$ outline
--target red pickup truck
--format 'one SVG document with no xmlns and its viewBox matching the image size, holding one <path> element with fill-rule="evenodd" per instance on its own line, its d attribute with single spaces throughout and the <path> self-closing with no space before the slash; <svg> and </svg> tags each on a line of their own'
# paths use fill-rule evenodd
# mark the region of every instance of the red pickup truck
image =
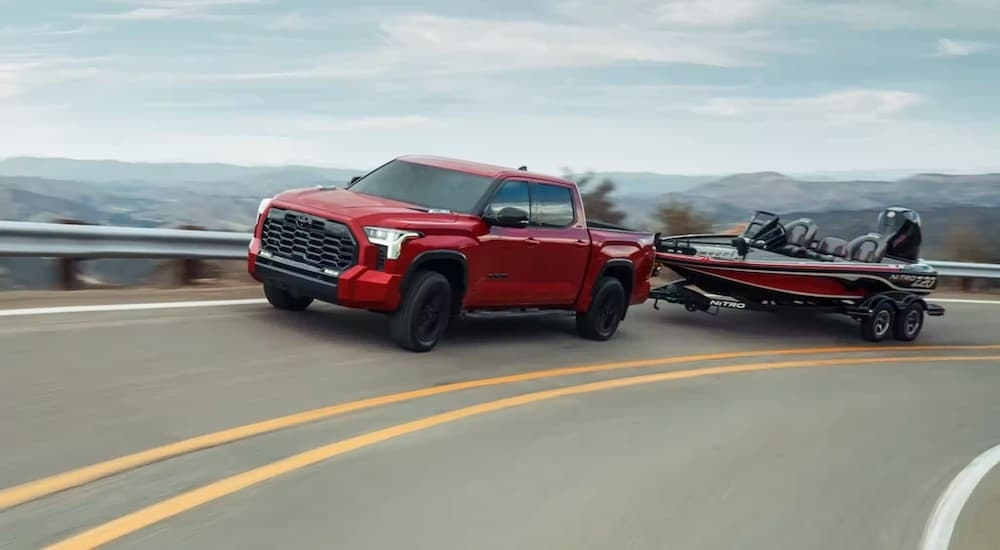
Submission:
<svg viewBox="0 0 1000 550">
<path fill-rule="evenodd" d="M 390 333 L 399 346 L 416 352 L 434 348 L 453 317 L 478 310 L 563 309 L 575 312 L 578 332 L 587 339 L 606 340 L 615 333 L 629 306 L 643 303 L 648 298 L 655 255 L 653 235 L 587 221 L 581 196 L 575 183 L 561 178 L 480 163 L 430 156 L 399 156 L 365 175 L 353 178 L 347 188 L 321 187 L 286 191 L 261 202 L 248 256 L 248 272 L 263 285 L 264 295 L 276 309 L 303 310 L 315 300 L 392 315 Z"/>
</svg>

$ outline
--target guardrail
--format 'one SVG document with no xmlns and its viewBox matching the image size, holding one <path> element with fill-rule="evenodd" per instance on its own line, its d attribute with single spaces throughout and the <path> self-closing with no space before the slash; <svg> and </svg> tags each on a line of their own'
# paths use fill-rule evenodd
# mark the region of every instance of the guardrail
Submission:
<svg viewBox="0 0 1000 550">
<path fill-rule="evenodd" d="M 202 259 L 240 259 L 246 257 L 251 233 L 208 231 L 192 229 L 145 228 L 5 221 L 0 221 L 0 256 L 79 258 L 138 258 L 161 259 L 193 258 Z"/>
<path fill-rule="evenodd" d="M 188 262 L 209 259 L 246 259 L 251 233 L 208 231 L 197 229 L 178 229 L 83 225 L 67 219 L 64 223 L 47 223 L 0 221 L 0 257 L 7 256 L 57 258 L 62 262 L 63 287 L 71 286 L 75 275 L 74 262 L 83 259 L 116 258 L 176 259 Z M 1000 264 L 923 260 L 936 268 L 942 277 L 966 279 L 1000 279 Z M 184 271 L 189 272 L 193 269 L 189 264 Z"/>
<path fill-rule="evenodd" d="M 1000 264 L 980 263 L 945 261 L 931 260 L 922 260 L 934 267 L 942 277 L 961 278 L 969 278 L 1000 279 Z"/>
<path fill-rule="evenodd" d="M 81 260 L 108 258 L 167 259 L 180 261 L 178 281 L 181 285 L 190 284 L 201 273 L 201 260 L 226 259 L 238 260 L 246 258 L 251 234 L 239 232 L 206 231 L 194 226 L 183 228 L 147 228 L 89 225 L 73 220 L 63 220 L 62 223 L 48 223 L 0 221 L 0 257 L 56 258 L 58 265 L 58 286 L 63 289 L 71 289 L 80 287 L 78 264 Z"/>
</svg>

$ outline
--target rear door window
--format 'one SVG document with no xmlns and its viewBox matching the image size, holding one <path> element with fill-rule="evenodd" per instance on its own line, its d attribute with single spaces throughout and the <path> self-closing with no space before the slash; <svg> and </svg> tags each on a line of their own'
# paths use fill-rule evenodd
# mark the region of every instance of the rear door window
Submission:
<svg viewBox="0 0 1000 550">
<path fill-rule="evenodd" d="M 531 203 L 532 207 L 531 218 L 532 225 L 545 228 L 565 228 L 571 226 L 575 221 L 575 211 L 573 197 L 570 187 L 543 183 L 533 183 L 531 191 Z"/>
</svg>

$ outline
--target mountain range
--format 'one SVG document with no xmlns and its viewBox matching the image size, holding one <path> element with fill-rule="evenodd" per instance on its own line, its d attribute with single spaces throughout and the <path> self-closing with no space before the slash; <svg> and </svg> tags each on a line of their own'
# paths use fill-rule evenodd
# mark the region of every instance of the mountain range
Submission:
<svg viewBox="0 0 1000 550">
<path fill-rule="evenodd" d="M 217 229 L 244 230 L 250 221 L 259 200 L 288 188 L 324 184 L 342 184 L 367 170 L 305 166 L 244 166 L 197 163 L 141 163 L 101 160 L 20 157 L 0 160 L 0 219 L 43 220 L 58 217 L 80 218 L 93 223 L 147 226 L 193 223 Z M 819 176 L 809 179 L 775 172 L 711 175 L 660 174 L 647 172 L 597 172 L 596 178 L 613 180 L 617 185 L 612 197 L 629 215 L 630 223 L 641 224 L 665 201 L 685 202 L 724 223 L 745 219 L 755 208 L 780 213 L 866 210 L 894 204 L 920 209 L 957 206 L 1000 207 L 1000 173 L 968 174 L 916 174 L 892 180 L 859 179 L 831 180 Z"/>
<path fill-rule="evenodd" d="M 749 210 L 757 209 L 780 213 L 797 211 L 820 212 L 843 210 L 849 211 L 875 209 L 895 205 L 918 209 L 970 206 L 989 207 L 1000 207 L 1000 173 L 967 175 L 937 174 L 919 174 L 892 181 L 855 180 L 851 181 L 805 181 L 774 172 L 762 172 L 734 175 L 698 185 L 683 191 L 664 193 L 659 200 L 675 200 L 684 202 L 722 221 L 745 218 Z"/>
</svg>

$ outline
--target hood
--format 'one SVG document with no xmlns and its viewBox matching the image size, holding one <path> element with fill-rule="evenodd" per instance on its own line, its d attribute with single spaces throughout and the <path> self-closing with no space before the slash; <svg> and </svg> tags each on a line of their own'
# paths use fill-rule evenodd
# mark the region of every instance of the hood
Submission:
<svg viewBox="0 0 1000 550">
<path fill-rule="evenodd" d="M 426 228 L 430 225 L 452 225 L 460 221 L 480 222 L 478 218 L 462 214 L 442 212 L 430 212 L 424 207 L 380 197 L 366 195 L 343 189 L 332 189 L 312 188 L 284 192 L 275 197 L 276 201 L 293 206 L 296 205 L 315 213 L 325 213 L 334 218 L 345 220 L 354 220 L 362 224 L 370 224 L 374 225 L 391 223 L 393 227 L 402 229 L 411 228 Z"/>
<path fill-rule="evenodd" d="M 360 208 L 376 208 L 381 209 L 394 208 L 412 211 L 423 210 L 419 206 L 384 198 L 365 195 L 338 188 L 307 188 L 287 191 L 278 195 L 277 199 L 332 212 Z"/>
</svg>

